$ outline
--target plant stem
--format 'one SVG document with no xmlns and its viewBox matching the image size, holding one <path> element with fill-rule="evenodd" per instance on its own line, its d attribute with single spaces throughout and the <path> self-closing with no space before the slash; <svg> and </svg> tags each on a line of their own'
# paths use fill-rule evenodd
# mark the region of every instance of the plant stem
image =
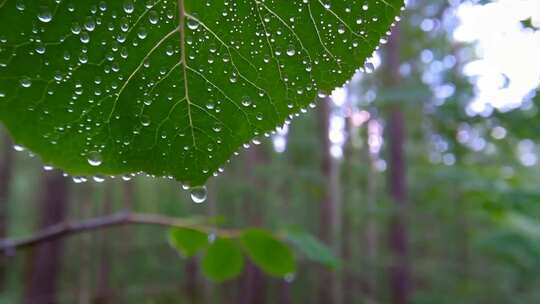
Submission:
<svg viewBox="0 0 540 304">
<path fill-rule="evenodd" d="M 30 247 L 43 242 L 46 242 L 74 234 L 102 229 L 111 227 L 135 224 L 150 225 L 181 228 L 190 228 L 202 231 L 208 233 L 215 233 L 223 237 L 234 237 L 238 235 L 238 231 L 227 229 L 216 229 L 213 227 L 201 225 L 191 220 L 179 219 L 156 214 L 151 214 L 127 212 L 120 212 L 109 215 L 73 222 L 69 221 L 49 227 L 28 237 L 19 239 L 4 239 L 0 240 L 0 250 L 9 255 L 18 249 Z"/>
</svg>

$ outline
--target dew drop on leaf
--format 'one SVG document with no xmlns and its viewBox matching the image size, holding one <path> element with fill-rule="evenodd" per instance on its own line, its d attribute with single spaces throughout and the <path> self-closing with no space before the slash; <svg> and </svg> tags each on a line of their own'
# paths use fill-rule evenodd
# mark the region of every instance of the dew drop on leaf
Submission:
<svg viewBox="0 0 540 304">
<path fill-rule="evenodd" d="M 188 28 L 191 30 L 195 30 L 199 27 L 199 23 L 198 21 L 193 19 L 189 19 L 187 23 Z"/>
<path fill-rule="evenodd" d="M 123 7 L 125 13 L 129 14 L 133 13 L 134 10 L 134 6 L 133 1 L 129 0 L 128 0 L 124 2 Z"/>
<path fill-rule="evenodd" d="M 13 148 L 15 151 L 20 152 L 24 151 L 25 149 L 26 148 L 20 145 L 14 145 Z"/>
<path fill-rule="evenodd" d="M 289 56 L 293 56 L 297 53 L 296 52 L 294 45 L 289 45 L 288 49 L 287 50 L 287 55 Z"/>
<path fill-rule="evenodd" d="M 25 77 L 24 79 L 23 77 L 20 81 L 21 86 L 25 88 L 29 88 L 32 84 L 31 80 L 29 78 Z"/>
<path fill-rule="evenodd" d="M 102 157 L 100 153 L 96 151 L 93 151 L 88 154 L 88 163 L 92 166 L 96 167 L 101 165 L 102 163 Z"/>
<path fill-rule="evenodd" d="M 50 22 L 52 19 L 52 14 L 49 8 L 47 7 L 41 7 L 37 17 L 41 22 L 46 23 Z"/>
<path fill-rule="evenodd" d="M 105 181 L 105 177 L 100 175 L 97 175 L 92 177 L 95 182 L 98 183 L 103 183 Z"/>
<path fill-rule="evenodd" d="M 366 62 L 364 66 L 364 68 L 365 72 L 369 74 L 370 73 L 372 73 L 375 69 L 373 63 L 369 62 Z"/>
<path fill-rule="evenodd" d="M 198 187 L 194 187 L 190 188 L 190 194 L 191 198 L 194 203 L 203 203 L 207 198 L 207 188 L 204 186 L 196 186 Z"/>
</svg>

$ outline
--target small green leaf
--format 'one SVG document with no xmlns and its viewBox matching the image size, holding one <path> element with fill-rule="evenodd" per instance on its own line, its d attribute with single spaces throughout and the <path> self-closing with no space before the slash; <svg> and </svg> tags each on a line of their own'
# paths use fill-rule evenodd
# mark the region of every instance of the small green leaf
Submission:
<svg viewBox="0 0 540 304">
<path fill-rule="evenodd" d="M 241 236 L 241 240 L 245 248 L 248 255 L 255 264 L 268 274 L 275 276 L 281 277 L 288 274 L 294 273 L 296 267 L 293 255 L 287 245 L 277 239 L 270 233 L 266 231 L 258 229 L 251 229 L 245 231 Z"/>
<path fill-rule="evenodd" d="M 339 267 L 340 261 L 326 245 L 322 243 L 317 239 L 310 234 L 300 231 L 293 231 L 287 233 L 287 239 L 301 252 L 309 259 L 316 262 L 323 264 L 330 267 L 335 268 Z"/>
<path fill-rule="evenodd" d="M 196 254 L 200 250 L 207 246 L 208 246 L 208 239 L 207 234 L 193 229 L 185 228 L 175 228 L 170 230 L 169 235 L 169 241 L 172 246 L 176 249 L 185 257 L 190 257 Z"/>
<path fill-rule="evenodd" d="M 219 282 L 237 277 L 243 271 L 244 262 L 241 250 L 233 240 L 218 238 L 212 243 L 202 261 L 202 269 L 205 276 L 212 280 Z"/>
</svg>

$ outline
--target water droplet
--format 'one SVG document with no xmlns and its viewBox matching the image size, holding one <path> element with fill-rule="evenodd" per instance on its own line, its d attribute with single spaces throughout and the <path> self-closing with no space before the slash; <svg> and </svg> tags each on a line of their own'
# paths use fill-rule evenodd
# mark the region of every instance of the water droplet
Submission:
<svg viewBox="0 0 540 304">
<path fill-rule="evenodd" d="M 25 149 L 26 148 L 20 145 L 14 145 L 13 148 L 15 151 L 20 152 L 24 151 Z"/>
<path fill-rule="evenodd" d="M 149 21 L 150 23 L 155 25 L 156 24 L 157 24 L 159 20 L 159 16 L 157 12 L 153 10 L 149 12 Z"/>
<path fill-rule="evenodd" d="M 243 106 L 247 107 L 251 105 L 252 103 L 252 101 L 250 97 L 249 96 L 245 96 L 243 97 L 241 102 Z"/>
<path fill-rule="evenodd" d="M 19 0 L 16 4 L 16 8 L 20 11 L 24 11 L 26 9 L 25 4 L 21 1 Z"/>
<path fill-rule="evenodd" d="M 145 28 L 144 27 L 140 27 L 138 33 L 138 37 L 141 39 L 145 39 L 147 36 L 147 32 Z"/>
<path fill-rule="evenodd" d="M 93 180 L 98 183 L 101 183 L 105 181 L 105 177 L 100 175 L 95 175 L 97 176 L 93 176 Z"/>
<path fill-rule="evenodd" d="M 127 1 L 124 1 L 123 8 L 125 13 L 129 14 L 133 13 L 134 9 L 134 6 L 133 1 L 129 0 L 125 0 Z"/>
<path fill-rule="evenodd" d="M 284 276 L 284 280 L 288 283 L 290 283 L 294 281 L 295 277 L 294 273 L 289 273 Z"/>
<path fill-rule="evenodd" d="M 52 14 L 49 8 L 45 6 L 41 7 L 37 17 L 41 22 L 46 23 L 50 22 L 52 19 Z"/>
<path fill-rule="evenodd" d="M 370 73 L 372 73 L 375 69 L 374 64 L 370 62 L 366 62 L 364 66 L 364 68 L 365 72 L 369 74 Z"/>
<path fill-rule="evenodd" d="M 199 22 L 197 20 L 193 19 L 190 18 L 187 22 L 187 25 L 190 30 L 196 30 L 199 26 Z"/>
<path fill-rule="evenodd" d="M 87 160 L 90 165 L 96 167 L 101 165 L 102 163 L 102 157 L 100 153 L 96 151 L 91 151 L 93 152 L 88 153 L 88 158 Z"/>
<path fill-rule="evenodd" d="M 25 77 L 20 80 L 20 82 L 21 86 L 25 88 L 29 88 L 32 84 L 31 80 L 29 79 L 31 78 Z"/>
<path fill-rule="evenodd" d="M 142 125 L 142 126 L 146 127 L 150 125 L 151 124 L 151 120 L 149 116 L 145 115 L 144 115 L 140 117 L 142 118 L 141 119 L 140 121 Z"/>
<path fill-rule="evenodd" d="M 289 46 L 286 53 L 287 53 L 288 56 L 293 56 L 297 53 L 296 52 L 294 45 L 290 44 L 292 45 L 289 45 Z"/>
<path fill-rule="evenodd" d="M 190 195 L 193 202 L 198 203 L 203 203 L 207 198 L 207 188 L 204 186 L 196 186 L 198 187 L 194 187 L 190 188 Z"/>
</svg>

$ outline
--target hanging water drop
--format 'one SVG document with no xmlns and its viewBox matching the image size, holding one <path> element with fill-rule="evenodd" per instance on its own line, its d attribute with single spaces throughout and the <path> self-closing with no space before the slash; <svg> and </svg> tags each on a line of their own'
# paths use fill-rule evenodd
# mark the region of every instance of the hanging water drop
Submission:
<svg viewBox="0 0 540 304">
<path fill-rule="evenodd" d="M 105 177 L 100 175 L 95 175 L 97 176 L 93 176 L 92 179 L 97 183 L 103 183 L 105 181 Z"/>
<path fill-rule="evenodd" d="M 25 147 L 24 147 L 20 145 L 14 145 L 13 148 L 15 151 L 20 152 L 25 151 Z"/>
<path fill-rule="evenodd" d="M 190 195 L 193 202 L 199 204 L 199 203 L 203 203 L 207 198 L 207 188 L 204 186 L 196 186 L 198 187 L 194 187 L 190 188 Z"/>
<path fill-rule="evenodd" d="M 370 73 L 372 73 L 375 69 L 374 64 L 370 62 L 366 62 L 364 66 L 364 68 L 365 72 L 369 74 Z"/>
</svg>

